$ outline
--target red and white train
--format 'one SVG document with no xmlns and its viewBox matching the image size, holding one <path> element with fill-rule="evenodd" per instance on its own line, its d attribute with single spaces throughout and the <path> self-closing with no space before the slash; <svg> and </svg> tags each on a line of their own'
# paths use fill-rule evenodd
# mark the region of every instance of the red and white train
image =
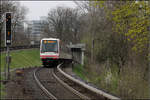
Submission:
<svg viewBox="0 0 150 100">
<path fill-rule="evenodd" d="M 43 38 L 40 43 L 40 57 L 44 66 L 51 66 L 52 65 L 53 67 L 54 64 L 58 64 L 58 60 L 60 55 L 60 40 L 55 38 Z"/>
</svg>

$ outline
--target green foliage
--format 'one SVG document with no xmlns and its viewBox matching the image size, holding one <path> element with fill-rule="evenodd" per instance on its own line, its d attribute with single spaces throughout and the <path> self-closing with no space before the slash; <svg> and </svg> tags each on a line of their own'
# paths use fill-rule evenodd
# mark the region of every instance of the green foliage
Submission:
<svg viewBox="0 0 150 100">
<path fill-rule="evenodd" d="M 84 66 L 80 65 L 76 65 L 75 67 L 74 65 L 73 72 L 74 72 L 80 77 L 85 80 L 87 80 L 84 70 Z"/>
<path fill-rule="evenodd" d="M 116 10 L 112 11 L 113 18 L 112 19 L 114 23 L 114 25 L 113 30 L 118 33 L 120 34 L 124 34 L 127 38 L 127 40 L 131 42 L 133 44 L 132 49 L 135 51 L 140 52 L 146 48 L 147 48 L 146 46 L 148 43 L 148 32 L 149 20 L 148 18 L 150 14 L 150 7 L 148 7 L 148 5 L 145 1 L 135 2 L 127 1 L 122 5 L 119 6 L 121 7 L 114 9 Z"/>
<path fill-rule="evenodd" d="M 149 62 L 148 62 L 147 58 L 148 52 L 148 33 L 149 21 L 148 16 L 149 18 L 150 9 L 146 2 L 142 1 L 137 1 L 139 2 L 125 0 L 117 1 L 100 1 L 98 0 L 94 1 L 90 0 L 89 5 L 90 11 L 86 14 L 94 14 L 92 16 L 88 16 L 91 22 L 93 21 L 92 18 L 93 18 L 95 22 L 92 26 L 97 27 L 95 24 L 99 24 L 101 26 L 97 28 L 91 28 L 90 30 L 90 24 L 87 32 L 83 37 L 82 42 L 86 43 L 86 51 L 91 53 L 92 45 L 92 39 L 94 39 L 94 62 L 90 63 L 91 58 L 86 61 L 84 72 L 88 73 L 87 78 L 90 82 L 94 83 L 101 88 L 102 88 L 123 98 L 131 99 L 140 98 L 148 98 L 149 96 L 148 83 L 147 79 L 148 73 L 147 73 L 149 66 L 147 66 Z M 91 31 L 95 35 L 89 35 Z M 96 16 L 97 19 L 94 19 L 93 16 Z M 104 24 L 108 22 L 110 24 Z M 150 53 L 149 55 L 148 57 L 150 57 Z M 99 63 L 99 65 L 95 64 Z M 86 74 L 81 74 L 84 75 Z"/>
<path fill-rule="evenodd" d="M 106 1 L 94 0 L 96 1 L 91 1 L 90 5 L 96 7 L 103 7 L 106 13 L 106 17 L 110 20 L 112 20 L 114 24 L 112 30 L 113 28 L 113 31 L 119 34 L 122 34 L 126 36 L 128 41 L 131 42 L 132 46 L 132 50 L 137 52 L 141 52 L 145 49 L 147 49 L 148 39 L 149 41 L 149 35 L 148 28 L 150 24 L 149 15 L 150 17 L 150 6 L 149 6 L 147 1 L 137 1 L 139 2 L 123 0 L 116 2 L 114 1 L 115 4 L 114 5 L 112 1 L 113 6 L 111 10 L 109 6 L 108 7 L 109 3 Z"/>
<path fill-rule="evenodd" d="M 90 0 L 90 6 L 94 6 L 95 8 L 98 7 L 104 7 L 104 2 L 106 1 L 96 0 L 92 1 L 94 0 Z"/>
</svg>

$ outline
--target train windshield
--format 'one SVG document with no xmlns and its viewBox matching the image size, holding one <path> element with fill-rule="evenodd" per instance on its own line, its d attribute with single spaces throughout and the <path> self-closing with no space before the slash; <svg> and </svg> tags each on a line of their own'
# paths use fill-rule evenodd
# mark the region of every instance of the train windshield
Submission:
<svg viewBox="0 0 150 100">
<path fill-rule="evenodd" d="M 42 43 L 42 47 L 41 52 L 58 52 L 58 45 L 57 40 L 43 40 Z"/>
</svg>

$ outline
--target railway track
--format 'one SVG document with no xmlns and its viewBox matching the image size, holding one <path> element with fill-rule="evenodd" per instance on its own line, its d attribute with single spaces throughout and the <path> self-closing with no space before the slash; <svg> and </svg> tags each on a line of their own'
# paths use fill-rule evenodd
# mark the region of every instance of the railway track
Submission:
<svg viewBox="0 0 150 100">
<path fill-rule="evenodd" d="M 80 100 L 81 99 L 89 100 L 90 98 L 82 93 L 81 94 L 81 90 L 80 92 L 78 91 L 74 88 L 72 88 L 76 85 L 72 83 L 71 82 L 66 80 L 67 81 L 64 81 L 64 77 L 59 77 L 57 70 L 54 69 L 53 71 L 53 75 L 57 80 L 61 85 L 62 83 L 62 87 L 63 86 L 71 92 L 76 95 L 79 96 Z M 62 64 L 58 65 L 59 66 Z"/>
<path fill-rule="evenodd" d="M 62 85 L 58 80 L 58 78 L 57 80 L 55 76 L 54 78 L 54 69 L 52 68 L 39 68 L 35 70 L 34 73 L 34 79 L 35 79 L 37 84 L 41 90 L 46 94 L 44 95 L 48 95 L 46 96 L 51 99 L 56 99 L 54 100 L 59 99 L 80 99 L 80 97 L 76 94 L 72 92 L 68 91 L 69 90 L 65 88 L 67 87 L 62 86 Z"/>
<path fill-rule="evenodd" d="M 63 69 L 66 70 L 64 67 L 66 66 L 62 64 L 60 64 L 56 67 L 58 68 L 50 68 L 38 67 L 19 70 L 23 72 L 22 78 L 23 76 L 24 78 L 22 82 L 22 86 L 23 86 L 25 91 L 22 93 L 25 95 L 29 95 L 30 98 L 30 96 L 34 99 L 53 99 L 57 100 L 58 99 L 88 99 L 86 100 L 93 99 L 104 99 L 108 100 L 113 99 L 121 99 L 116 97 L 102 91 L 94 88 L 74 78 L 65 72 L 64 73 Z M 20 77 L 19 75 L 18 78 Z"/>
<path fill-rule="evenodd" d="M 60 68 L 62 65 L 63 64 L 59 64 L 56 69 L 52 68 L 39 68 L 34 71 L 34 78 L 36 81 L 41 90 L 46 94 L 48 98 L 53 99 L 86 99 L 104 99 L 108 100 L 113 99 L 121 99 L 119 98 L 118 98 L 102 91 L 91 87 L 86 85 L 86 84 L 79 81 L 80 80 L 75 79 L 67 74 Z"/>
<path fill-rule="evenodd" d="M 61 65 L 57 66 L 57 71 L 55 71 L 56 75 L 60 77 L 63 77 L 64 84 L 65 83 L 69 85 L 76 90 L 81 93 L 89 99 L 104 99 L 108 100 L 115 99 L 121 99 L 117 97 L 107 93 L 103 91 L 90 86 L 78 80 L 73 77 L 72 77 L 68 74 L 66 74 L 60 67 L 62 66 L 59 66 Z M 86 99 L 84 98 L 83 98 L 81 99 Z"/>
<path fill-rule="evenodd" d="M 38 68 L 34 70 L 34 78 L 40 89 L 46 94 L 48 98 L 57 100 L 57 98 L 51 93 L 46 89 L 42 83 L 41 81 L 40 83 L 40 81 L 37 76 L 37 74 L 36 76 L 37 71 L 41 70 L 41 68 Z"/>
</svg>

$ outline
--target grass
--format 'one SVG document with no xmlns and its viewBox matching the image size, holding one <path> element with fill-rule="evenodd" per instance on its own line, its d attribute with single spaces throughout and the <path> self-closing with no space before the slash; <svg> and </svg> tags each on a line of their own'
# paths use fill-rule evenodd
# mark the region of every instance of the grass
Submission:
<svg viewBox="0 0 150 100">
<path fill-rule="evenodd" d="M 75 72 L 78 76 L 84 80 L 88 80 L 86 76 L 86 73 L 84 71 L 84 66 L 78 64 L 73 67 L 73 72 Z"/>
<path fill-rule="evenodd" d="M 35 66 L 39 66 L 41 65 L 40 54 L 39 56 L 40 52 L 39 49 L 29 49 L 27 50 L 20 50 L 12 51 L 10 52 L 11 58 L 11 62 L 10 67 L 11 69 L 16 68 L 24 67 Z M 6 53 L 2 52 L 4 53 L 1 53 L 0 62 L 1 60 L 0 64 L 2 73 L 4 71 L 5 63 L 5 61 Z M 6 94 L 5 89 L 5 87 L 2 83 L 1 81 L 0 86 L 0 95 L 2 99 Z M 4 80 L 4 78 L 1 74 L 0 80 Z"/>
<path fill-rule="evenodd" d="M 32 66 L 40 66 L 41 64 L 40 57 L 39 53 L 40 55 L 40 53 L 39 49 L 30 49 L 26 50 L 20 50 L 12 51 L 10 52 L 11 58 L 11 62 L 10 66 L 11 70 L 13 68 L 25 67 Z M 2 52 L 4 53 L 1 53 L 0 62 L 1 60 L 1 71 L 4 71 L 5 63 L 5 61 L 6 53 Z"/>
</svg>

